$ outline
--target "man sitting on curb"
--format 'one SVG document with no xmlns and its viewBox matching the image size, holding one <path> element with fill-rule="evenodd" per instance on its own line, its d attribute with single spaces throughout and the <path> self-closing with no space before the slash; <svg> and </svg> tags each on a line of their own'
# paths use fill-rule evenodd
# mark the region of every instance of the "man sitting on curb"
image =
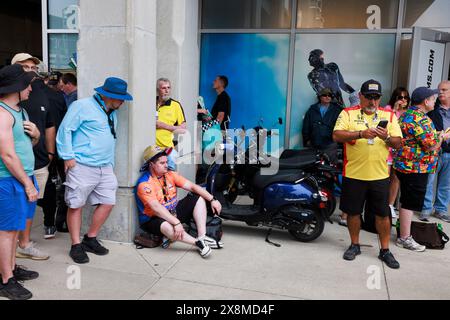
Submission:
<svg viewBox="0 0 450 320">
<path fill-rule="evenodd" d="M 212 209 L 215 214 L 220 214 L 222 208 L 220 202 L 204 189 L 198 185 L 194 184 L 175 172 L 168 170 L 167 157 L 171 153 L 171 148 L 163 149 L 157 146 L 150 146 L 145 149 L 143 157 L 144 161 L 144 165 L 140 171 L 146 171 L 138 182 L 137 189 L 137 196 L 144 206 L 144 210 L 139 212 L 139 220 L 142 229 L 149 233 L 166 237 L 172 241 L 178 240 L 191 245 L 195 245 L 199 251 L 200 255 L 205 259 L 211 252 L 211 248 L 218 248 L 224 246 L 206 235 L 206 223 L 207 209 L 206 202 L 210 203 Z M 182 223 L 189 223 L 192 217 L 196 224 L 198 232 L 198 238 L 194 238 L 184 231 Z M 181 188 L 190 192 L 186 197 L 179 201 L 177 199 L 177 187 Z"/>
</svg>

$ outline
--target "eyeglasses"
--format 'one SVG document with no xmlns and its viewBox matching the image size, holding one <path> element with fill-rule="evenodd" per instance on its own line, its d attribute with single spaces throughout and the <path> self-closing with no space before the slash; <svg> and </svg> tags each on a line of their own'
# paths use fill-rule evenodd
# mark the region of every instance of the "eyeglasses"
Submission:
<svg viewBox="0 0 450 320">
<path fill-rule="evenodd" d="M 404 100 L 402 99 L 409 100 L 410 99 L 409 96 L 405 96 L 399 95 L 398 97 L 397 95 L 397 100 Z"/>
<path fill-rule="evenodd" d="M 364 94 L 363 96 L 368 100 L 379 100 L 381 97 L 381 95 L 374 94 L 370 95 L 372 94 Z"/>
</svg>

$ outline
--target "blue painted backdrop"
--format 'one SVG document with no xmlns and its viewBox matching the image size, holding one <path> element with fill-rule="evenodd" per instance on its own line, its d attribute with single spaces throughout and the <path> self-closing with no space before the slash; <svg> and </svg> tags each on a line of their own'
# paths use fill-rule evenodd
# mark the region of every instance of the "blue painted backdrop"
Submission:
<svg viewBox="0 0 450 320">
<path fill-rule="evenodd" d="M 280 147 L 284 145 L 285 123 L 287 95 L 289 40 L 289 35 L 249 34 L 202 34 L 201 57 L 200 92 L 204 98 L 207 108 L 211 110 L 217 95 L 211 84 L 216 76 L 222 74 L 227 76 L 230 84 L 226 90 L 229 94 L 232 102 L 231 123 L 230 128 L 240 128 L 243 124 L 246 129 L 255 127 L 261 119 L 264 127 L 280 129 Z M 283 126 L 276 125 L 278 117 L 283 117 Z"/>
</svg>

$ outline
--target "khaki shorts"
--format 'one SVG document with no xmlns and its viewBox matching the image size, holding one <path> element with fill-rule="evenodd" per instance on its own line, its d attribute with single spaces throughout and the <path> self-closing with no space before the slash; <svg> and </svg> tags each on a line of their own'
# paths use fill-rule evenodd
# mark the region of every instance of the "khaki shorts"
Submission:
<svg viewBox="0 0 450 320">
<path fill-rule="evenodd" d="M 74 209 L 81 208 L 87 203 L 91 205 L 107 204 L 108 205 L 115 205 L 116 201 L 116 193 L 118 185 L 117 179 L 113 171 L 112 166 L 98 167 L 90 167 L 77 163 L 76 166 L 68 170 L 66 174 L 65 191 L 65 201 L 68 207 Z"/>
<path fill-rule="evenodd" d="M 42 199 L 44 196 L 46 184 L 49 176 L 48 165 L 40 169 L 34 171 L 34 175 L 37 181 L 37 182 L 39 188 L 39 192 L 38 199 Z"/>
</svg>

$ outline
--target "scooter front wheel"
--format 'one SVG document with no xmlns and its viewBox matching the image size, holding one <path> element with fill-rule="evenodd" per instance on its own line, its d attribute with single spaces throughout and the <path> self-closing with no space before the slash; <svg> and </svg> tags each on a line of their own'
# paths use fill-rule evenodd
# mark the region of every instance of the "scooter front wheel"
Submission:
<svg viewBox="0 0 450 320">
<path fill-rule="evenodd" d="M 314 216 L 312 220 L 308 222 L 302 222 L 297 225 L 293 228 L 288 229 L 288 232 L 297 240 L 303 242 L 309 242 L 314 240 L 320 236 L 323 232 L 325 223 L 323 218 L 319 212 L 315 212 Z"/>
</svg>

